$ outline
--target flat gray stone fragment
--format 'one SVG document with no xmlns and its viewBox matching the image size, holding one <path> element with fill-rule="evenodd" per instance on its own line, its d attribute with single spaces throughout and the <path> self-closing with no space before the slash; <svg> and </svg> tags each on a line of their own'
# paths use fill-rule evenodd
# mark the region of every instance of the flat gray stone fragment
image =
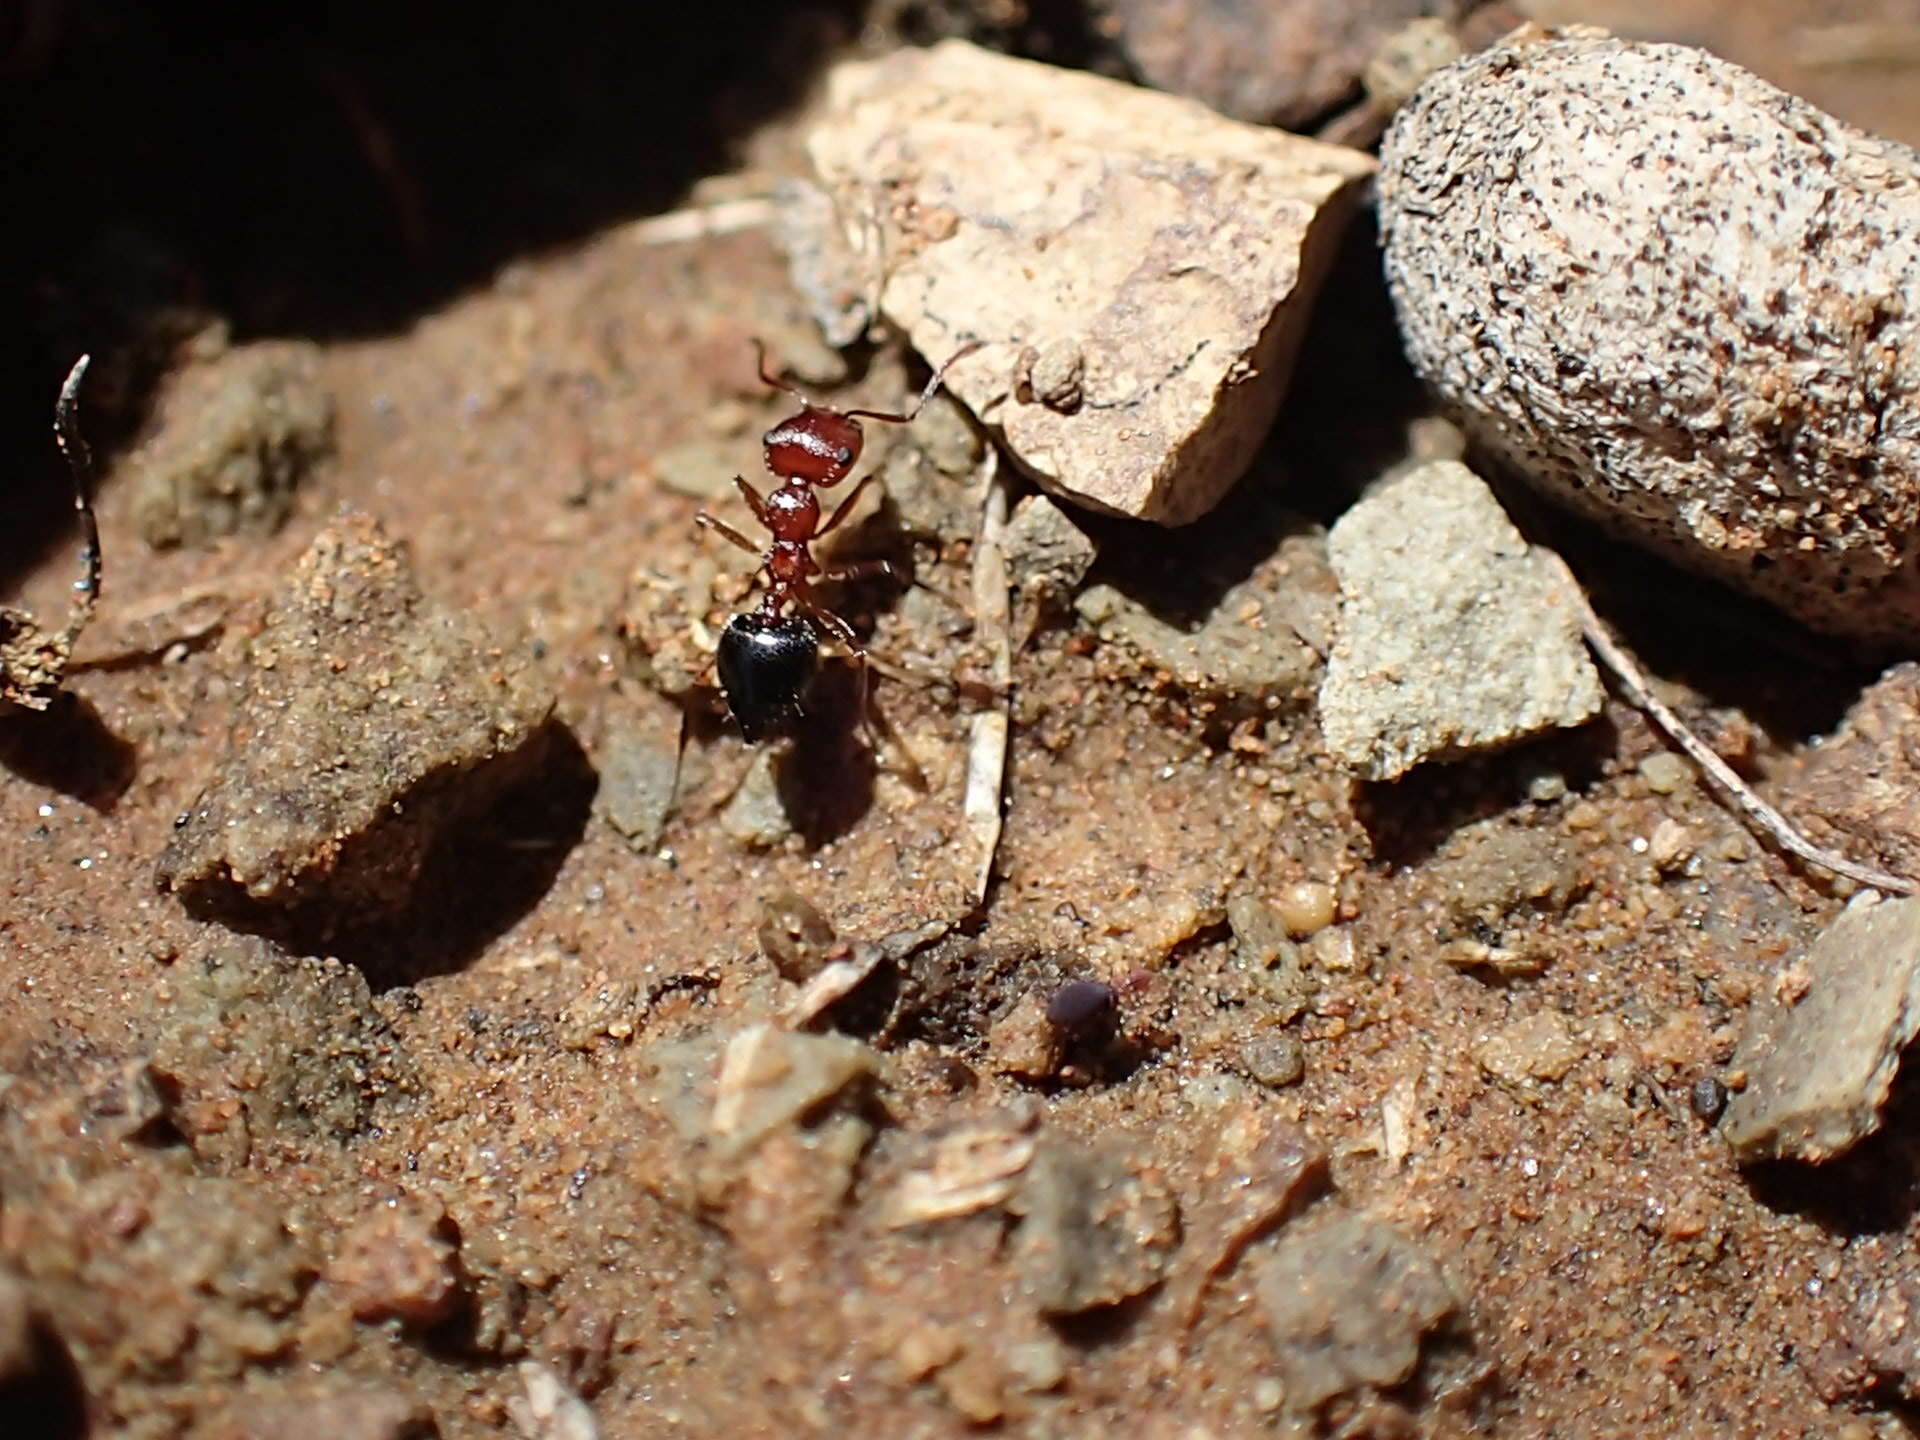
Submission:
<svg viewBox="0 0 1920 1440">
<path fill-rule="evenodd" d="M 1043 1315 L 1070 1315 L 1118 1303 L 1149 1290 L 1164 1277 L 1180 1236 L 1177 1201 L 1148 1167 L 1110 1148 L 1083 1149 L 1050 1137 L 1043 1142 L 1025 1172 L 1024 1185 L 1011 1207 L 1024 1216 L 1013 1245 L 1023 1290 Z"/>
<path fill-rule="evenodd" d="M 1732 1065 L 1749 1073 L 1749 1083 L 1729 1103 L 1720 1128 L 1742 1162 L 1784 1157 L 1817 1163 L 1837 1156 L 1876 1130 L 1904 1048 L 1920 1031 L 1920 898 L 1885 899 L 1870 891 L 1857 896 L 1811 948 L 1804 962 L 1812 980 L 1797 1005 L 1763 1004 L 1752 1011 Z"/>
<path fill-rule="evenodd" d="M 1584 649 L 1572 595 L 1512 525 L 1485 484 L 1462 463 L 1443 459 L 1422 465 L 1370 494 L 1342 518 L 1329 535 L 1329 557 L 1343 593 L 1340 630 L 1320 693 L 1321 720 L 1329 751 L 1370 780 L 1393 779 L 1423 761 L 1496 747 L 1554 728 L 1578 725 L 1595 716 L 1602 702 L 1600 680 Z"/>
<path fill-rule="evenodd" d="M 781 792 L 772 752 L 764 750 L 757 755 L 742 782 L 720 815 L 721 828 L 739 844 L 754 849 L 767 849 L 779 844 L 793 833 L 794 825 Z"/>
<path fill-rule="evenodd" d="M 1082 580 L 1098 555 L 1094 540 L 1062 508 L 1044 495 L 1031 495 L 1021 501 L 1011 514 L 1003 542 L 1010 571 L 1022 589 L 1049 589 L 1061 592 L 1072 591 Z"/>
<path fill-rule="evenodd" d="M 1270 1258 L 1261 1266 L 1257 1286 L 1288 1408 L 1310 1412 L 1336 1397 L 1360 1391 L 1390 1389 L 1408 1383 L 1421 1369 L 1429 1338 L 1450 1330 L 1460 1342 L 1467 1338 L 1462 1302 L 1443 1271 L 1425 1250 L 1388 1225 L 1354 1215 L 1309 1227 L 1289 1227 Z M 1428 1378 L 1435 1392 L 1444 1392 L 1466 1375 L 1444 1373 L 1461 1367 L 1443 1364 Z M 1469 1352 L 1460 1344 L 1455 1361 Z"/>
<path fill-rule="evenodd" d="M 721 1155 L 740 1156 L 782 1127 L 794 1124 L 874 1069 L 874 1053 L 861 1042 L 841 1036 L 792 1033 L 762 1023 L 734 1035 L 723 1053 L 708 1130 Z"/>
<path fill-rule="evenodd" d="M 680 758 L 668 743 L 641 731 L 623 728 L 609 735 L 599 762 L 600 784 L 594 808 L 636 853 L 650 853 L 659 848 L 674 805 Z"/>
</svg>

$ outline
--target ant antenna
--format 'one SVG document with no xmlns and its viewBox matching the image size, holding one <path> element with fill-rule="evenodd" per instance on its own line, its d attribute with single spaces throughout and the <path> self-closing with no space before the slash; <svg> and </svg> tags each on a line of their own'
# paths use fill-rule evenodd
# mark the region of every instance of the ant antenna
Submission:
<svg viewBox="0 0 1920 1440">
<path fill-rule="evenodd" d="M 903 413 L 883 412 L 867 409 L 856 409 L 838 412 L 846 418 L 868 418 L 891 423 L 910 423 L 941 386 L 947 373 L 957 362 L 984 347 L 985 340 L 972 340 L 948 357 L 934 372 L 910 410 Z"/>
<path fill-rule="evenodd" d="M 982 348 L 987 343 L 983 340 L 971 341 L 949 356 L 935 371 L 911 408 L 903 413 L 863 409 L 841 410 L 817 400 L 795 386 L 778 378 L 768 371 L 766 347 L 761 339 L 755 337 L 752 341 L 755 349 L 758 375 L 765 385 L 795 397 L 806 407 L 822 410 L 848 418 L 868 418 L 891 423 L 910 423 L 941 386 L 947 373 L 955 363 Z"/>
<path fill-rule="evenodd" d="M 94 476 L 91 452 L 77 424 L 77 394 L 90 363 L 90 355 L 84 354 L 75 361 L 60 390 L 55 410 L 54 431 L 57 443 L 72 473 L 74 502 L 83 533 L 83 577 L 73 585 L 81 598 L 65 635 L 69 645 L 76 639 L 99 601 L 102 588 L 101 549 L 97 521 L 92 502 Z"/>
<path fill-rule="evenodd" d="M 771 388 L 784 392 L 798 399 L 803 405 L 813 408 L 825 408 L 803 391 L 769 373 L 767 366 L 767 356 L 765 344 L 759 337 L 754 337 L 751 342 L 755 348 L 758 374 L 762 382 Z"/>
</svg>

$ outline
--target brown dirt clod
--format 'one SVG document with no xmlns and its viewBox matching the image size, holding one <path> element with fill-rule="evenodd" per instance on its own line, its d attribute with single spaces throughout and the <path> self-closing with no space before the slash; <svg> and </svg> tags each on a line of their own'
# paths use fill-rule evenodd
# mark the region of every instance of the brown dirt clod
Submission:
<svg viewBox="0 0 1920 1440">
<path fill-rule="evenodd" d="M 482 812 L 505 790 L 538 770 L 553 693 L 525 655 L 487 634 L 471 620 L 426 601 L 404 552 L 369 516 L 349 512 L 316 539 L 274 598 L 248 649 L 248 679 L 219 772 L 182 818 L 158 865 L 161 884 L 210 909 L 236 903 L 283 908 L 324 895 L 338 916 L 377 920 L 405 906 L 429 849 L 448 828 Z"/>
</svg>

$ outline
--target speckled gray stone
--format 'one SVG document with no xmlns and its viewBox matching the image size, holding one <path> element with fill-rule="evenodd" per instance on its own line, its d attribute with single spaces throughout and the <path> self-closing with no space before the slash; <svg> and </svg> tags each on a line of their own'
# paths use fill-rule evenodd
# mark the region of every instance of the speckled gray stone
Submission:
<svg viewBox="0 0 1920 1440">
<path fill-rule="evenodd" d="M 1857 131 L 1729 63 L 1688 47 L 1625 42 L 1584 28 L 1530 33 L 1436 73 L 1400 112 L 1383 145 L 1379 195 L 1386 270 L 1411 361 L 1480 445 L 1564 503 L 1689 567 L 1740 585 L 1824 630 L 1911 649 L 1920 627 L 1920 187 L 1920 153 Z"/>
<path fill-rule="evenodd" d="M 1109 1147 L 1086 1149 L 1049 1135 L 1040 1144 L 1010 1207 L 1023 1216 L 1012 1245 L 1023 1293 L 1043 1315 L 1069 1315 L 1116 1304 L 1155 1286 L 1165 1276 L 1180 1235 L 1178 1202 L 1154 1169 Z"/>
</svg>

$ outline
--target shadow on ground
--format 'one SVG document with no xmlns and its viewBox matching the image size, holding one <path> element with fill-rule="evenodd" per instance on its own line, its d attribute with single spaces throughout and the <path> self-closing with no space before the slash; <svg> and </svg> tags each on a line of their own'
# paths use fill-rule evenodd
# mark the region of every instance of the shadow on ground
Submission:
<svg viewBox="0 0 1920 1440">
<path fill-rule="evenodd" d="M 376 991 L 459 970 L 540 904 L 585 833 L 599 779 L 575 736 L 563 724 L 550 724 L 538 773 L 511 789 L 478 818 L 448 824 L 425 859 L 406 906 L 398 914 L 364 922 L 342 921 L 342 902 L 326 893 L 291 906 L 257 902 L 230 881 L 189 887 L 180 898 L 190 914 L 235 931 L 263 936 L 295 955 L 330 955 L 358 966 Z"/>
<path fill-rule="evenodd" d="M 324 339 L 394 330 L 487 279 L 507 260 L 578 240 L 613 222 L 673 207 L 696 178 L 729 169 L 741 139 L 803 96 L 823 61 L 858 32 L 863 7 L 854 0 L 754 1 L 722 8 L 572 3 L 545 7 L 496 0 L 397 7 L 355 0 L 288 7 L 77 0 L 29 8 L 48 22 L 0 56 L 0 187 L 8 217 L 0 239 L 0 453 L 8 457 L 6 522 L 0 526 L 0 590 L 12 586 L 66 527 L 65 486 L 47 429 L 59 377 L 82 350 L 97 355 L 87 397 L 88 425 L 106 451 L 138 425 L 178 343 L 217 316 L 241 339 L 279 333 Z"/>
</svg>

